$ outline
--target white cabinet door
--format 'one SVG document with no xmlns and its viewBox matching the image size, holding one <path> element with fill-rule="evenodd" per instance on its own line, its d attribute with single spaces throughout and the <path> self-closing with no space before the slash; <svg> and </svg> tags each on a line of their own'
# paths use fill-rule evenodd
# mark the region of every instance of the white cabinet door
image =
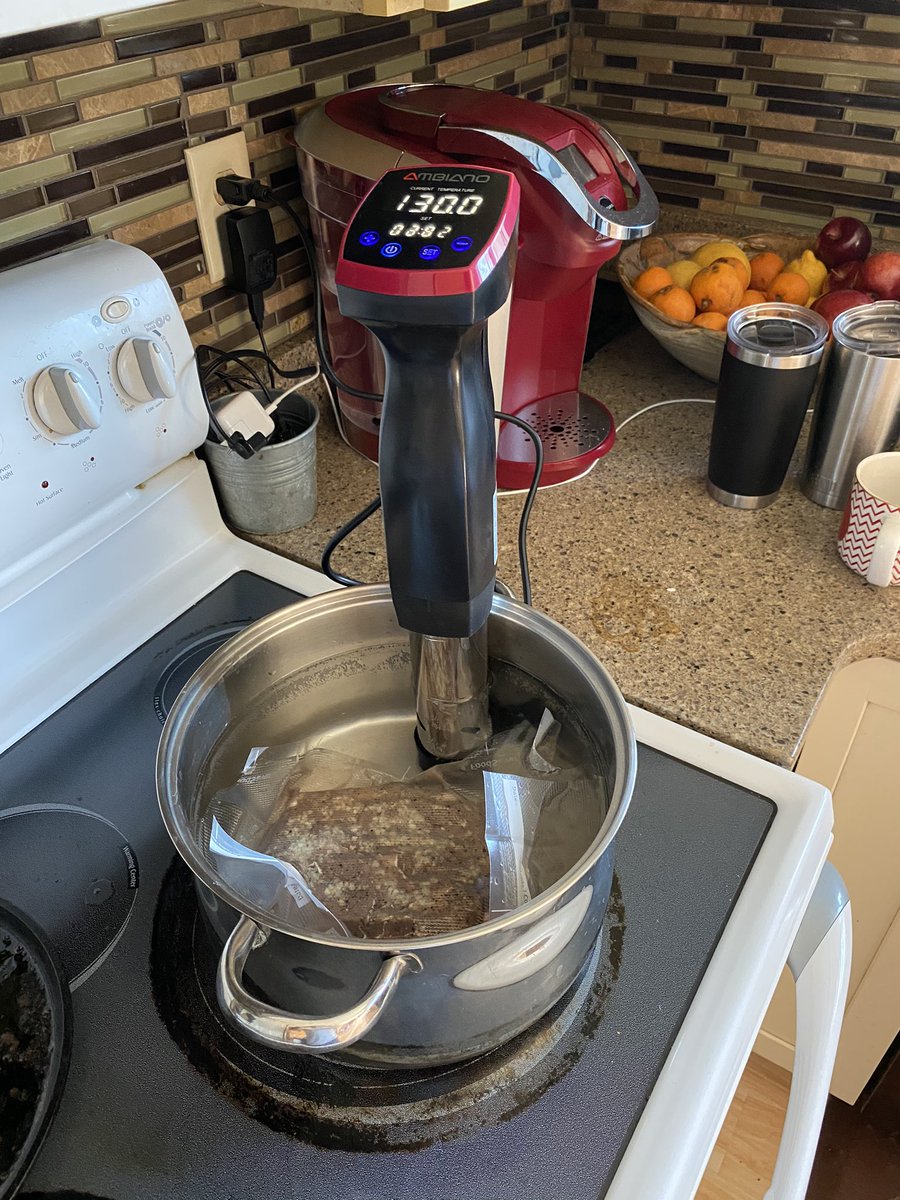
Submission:
<svg viewBox="0 0 900 1200">
<path fill-rule="evenodd" d="M 829 787 L 833 794 L 835 821 L 831 859 L 848 886 L 853 912 L 853 959 L 846 1014 L 831 1090 L 840 1099 L 852 1104 L 900 1029 L 900 662 L 870 658 L 841 669 L 830 682 L 812 721 L 796 771 Z M 756 1049 L 766 1058 L 790 1068 L 794 1042 L 793 986 L 787 977 L 781 980 L 765 1019 Z"/>
</svg>

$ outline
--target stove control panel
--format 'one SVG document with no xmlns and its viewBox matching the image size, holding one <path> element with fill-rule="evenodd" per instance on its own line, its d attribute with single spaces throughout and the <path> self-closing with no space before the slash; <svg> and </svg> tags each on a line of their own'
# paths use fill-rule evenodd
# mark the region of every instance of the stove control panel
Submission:
<svg viewBox="0 0 900 1200">
<path fill-rule="evenodd" d="M 49 541 L 74 529 L 79 522 L 201 445 L 207 431 L 207 418 L 194 363 L 193 348 L 173 294 L 156 263 L 137 248 L 105 240 L 0 274 L 0 511 L 0 573 Z"/>
</svg>

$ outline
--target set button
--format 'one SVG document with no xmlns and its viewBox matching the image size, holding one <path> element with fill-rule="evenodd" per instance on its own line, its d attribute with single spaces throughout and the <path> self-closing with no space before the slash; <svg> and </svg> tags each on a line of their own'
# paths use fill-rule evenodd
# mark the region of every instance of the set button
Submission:
<svg viewBox="0 0 900 1200">
<path fill-rule="evenodd" d="M 441 252 L 441 248 L 436 245 L 428 244 L 421 247 L 419 251 L 419 257 L 424 260 L 429 261 L 433 261 L 440 257 Z"/>
</svg>

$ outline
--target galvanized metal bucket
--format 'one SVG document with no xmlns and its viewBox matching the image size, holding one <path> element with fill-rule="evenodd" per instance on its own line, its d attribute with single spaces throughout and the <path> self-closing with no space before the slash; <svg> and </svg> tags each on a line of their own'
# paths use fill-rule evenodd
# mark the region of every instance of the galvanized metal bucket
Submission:
<svg viewBox="0 0 900 1200">
<path fill-rule="evenodd" d="M 297 433 L 265 447 L 250 459 L 244 459 L 224 444 L 210 440 L 204 442 L 204 456 L 210 469 L 223 510 L 230 523 L 241 531 L 260 534 L 279 533 L 304 525 L 313 518 L 316 508 L 316 431 L 319 415 L 317 404 L 308 397 L 294 394 L 283 401 L 278 410 L 278 423 Z"/>
</svg>

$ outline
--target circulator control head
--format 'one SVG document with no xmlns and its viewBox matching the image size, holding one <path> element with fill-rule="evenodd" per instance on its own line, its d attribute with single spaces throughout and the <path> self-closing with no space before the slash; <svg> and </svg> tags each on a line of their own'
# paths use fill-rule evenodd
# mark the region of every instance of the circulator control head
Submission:
<svg viewBox="0 0 900 1200">
<path fill-rule="evenodd" d="M 519 208 L 519 186 L 514 176 L 504 171 L 453 164 L 435 167 L 400 168 L 387 172 L 374 186 L 358 208 L 345 233 L 336 268 L 336 284 L 341 312 L 365 323 L 385 321 L 396 324 L 469 325 L 483 321 L 502 305 L 509 291 Z"/>
<path fill-rule="evenodd" d="M 496 564 L 494 403 L 487 349 L 486 322 L 509 297 L 515 260 L 519 191 L 515 177 L 500 170 L 455 165 L 390 170 L 373 186 L 347 227 L 336 270 L 337 297 L 342 313 L 369 327 L 380 343 L 385 357 L 385 388 L 380 435 L 380 478 L 390 583 L 399 622 L 407 630 L 432 637 L 470 638 L 484 625 L 491 607 Z"/>
</svg>

